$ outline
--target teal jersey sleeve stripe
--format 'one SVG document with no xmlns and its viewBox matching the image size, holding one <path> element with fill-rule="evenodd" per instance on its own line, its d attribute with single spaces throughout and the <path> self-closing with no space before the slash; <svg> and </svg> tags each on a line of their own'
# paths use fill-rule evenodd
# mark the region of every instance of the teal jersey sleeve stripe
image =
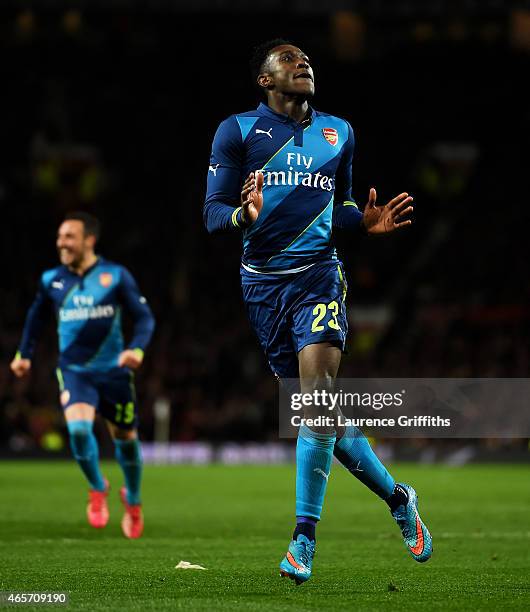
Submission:
<svg viewBox="0 0 530 612">
<path fill-rule="evenodd" d="M 244 141 L 255 124 L 258 121 L 259 117 L 249 117 L 239 116 L 235 115 L 241 131 L 242 140 Z"/>
</svg>

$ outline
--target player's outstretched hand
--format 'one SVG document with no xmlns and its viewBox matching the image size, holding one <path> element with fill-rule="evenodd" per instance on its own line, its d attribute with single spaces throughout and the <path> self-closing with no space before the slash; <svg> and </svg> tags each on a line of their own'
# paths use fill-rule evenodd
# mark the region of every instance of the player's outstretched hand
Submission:
<svg viewBox="0 0 530 612">
<path fill-rule="evenodd" d="M 17 378 L 21 378 L 27 375 L 31 368 L 31 360 L 18 357 L 15 357 L 10 364 L 10 368 Z"/>
<path fill-rule="evenodd" d="M 126 367 L 130 368 L 134 370 L 138 369 L 142 363 L 143 359 L 143 355 L 141 351 L 132 349 L 127 349 L 121 353 L 119 357 L 118 362 L 119 367 Z"/>
<path fill-rule="evenodd" d="M 255 175 L 252 171 L 246 179 L 243 185 L 241 192 L 241 200 L 240 204 L 242 208 L 249 199 L 249 194 L 255 187 Z"/>
<path fill-rule="evenodd" d="M 384 206 L 376 206 L 376 190 L 371 187 L 369 195 L 369 200 L 365 208 L 362 222 L 368 234 L 374 235 L 388 233 L 401 228 L 408 226 L 413 222 L 409 219 L 403 219 L 413 211 L 411 204 L 414 199 L 406 193 L 402 193 L 393 199 Z"/>
<path fill-rule="evenodd" d="M 247 178 L 243 186 L 241 194 L 241 203 L 242 209 L 241 216 L 244 224 L 248 226 L 253 224 L 257 219 L 261 211 L 263 204 L 263 194 L 262 192 L 264 180 L 263 173 L 259 172 L 255 173 L 251 172 Z"/>
</svg>

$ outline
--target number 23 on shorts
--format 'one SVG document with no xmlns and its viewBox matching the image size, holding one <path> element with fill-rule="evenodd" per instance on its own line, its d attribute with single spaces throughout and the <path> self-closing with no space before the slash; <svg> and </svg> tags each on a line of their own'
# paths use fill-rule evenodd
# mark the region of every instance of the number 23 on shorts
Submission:
<svg viewBox="0 0 530 612">
<path fill-rule="evenodd" d="M 341 331 L 337 320 L 337 316 L 339 311 L 339 305 L 337 301 L 333 301 L 328 304 L 320 303 L 315 306 L 312 312 L 315 317 L 312 324 L 311 331 L 316 332 L 324 331 L 325 329 L 324 320 L 329 313 L 329 318 L 327 321 L 327 326 L 332 329 Z"/>
</svg>

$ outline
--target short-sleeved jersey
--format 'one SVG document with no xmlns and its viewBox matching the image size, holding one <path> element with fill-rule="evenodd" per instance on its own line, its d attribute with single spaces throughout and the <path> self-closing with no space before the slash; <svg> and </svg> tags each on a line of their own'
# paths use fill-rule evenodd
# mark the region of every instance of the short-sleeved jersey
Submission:
<svg viewBox="0 0 530 612">
<path fill-rule="evenodd" d="M 44 321 L 48 304 L 52 305 L 56 315 L 59 344 L 59 367 L 77 371 L 106 371 L 118 365 L 118 356 L 124 348 L 122 329 L 122 309 L 127 310 L 134 322 L 133 337 L 128 347 L 144 350 L 150 341 L 155 325 L 153 316 L 145 298 L 141 295 L 134 279 L 128 270 L 122 266 L 99 257 L 96 263 L 81 276 L 62 265 L 44 272 L 41 277 L 36 297 L 28 312 L 19 351 L 21 357 L 31 359 L 39 332 Z"/>
<path fill-rule="evenodd" d="M 357 228 L 362 217 L 351 195 L 352 178 L 351 169 L 354 146 L 353 130 L 346 120 L 311 109 L 306 120 L 299 123 L 287 116 L 276 112 L 263 103 L 256 110 L 231 116 L 220 124 L 213 142 L 209 169 L 204 215 L 208 231 L 215 231 L 240 226 L 239 202 L 242 184 L 250 172 L 260 171 L 264 174 L 263 208 L 256 222 L 250 227 L 243 230 L 243 266 L 250 271 L 266 273 L 299 271 L 316 262 L 336 257 L 332 241 L 332 226 Z"/>
</svg>

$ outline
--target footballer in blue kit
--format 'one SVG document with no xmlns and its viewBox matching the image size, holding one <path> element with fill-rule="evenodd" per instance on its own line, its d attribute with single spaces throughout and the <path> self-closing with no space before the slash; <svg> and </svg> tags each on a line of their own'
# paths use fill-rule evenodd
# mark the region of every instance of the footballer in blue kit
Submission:
<svg viewBox="0 0 530 612">
<path fill-rule="evenodd" d="M 298 378 L 301 393 L 333 389 L 346 339 L 347 323 L 345 302 L 347 290 L 346 277 L 332 241 L 332 227 L 370 235 L 385 234 L 409 225 L 413 198 L 404 192 L 383 206 L 376 206 L 376 190 L 371 188 L 368 202 L 361 213 L 351 194 L 354 133 L 346 120 L 318 111 L 308 104 L 315 92 L 313 68 L 307 54 L 287 41 L 279 39 L 258 46 L 251 63 L 255 81 L 267 100 L 254 110 L 233 115 L 221 123 L 213 140 L 203 218 L 209 232 L 228 231 L 241 233 L 243 247 L 241 270 L 243 297 L 249 319 L 274 373 L 280 380 Z M 334 426 L 299 427 L 296 452 L 296 526 L 287 552 L 280 564 L 280 574 L 301 583 L 310 578 L 316 542 L 316 525 L 320 518 L 333 456 L 386 503 L 401 530 L 407 549 L 417 562 L 427 561 L 432 553 L 432 539 L 417 510 L 417 493 L 409 485 L 396 483 L 374 453 L 364 435 L 355 427 L 338 425 L 337 418 Z M 319 415 L 316 406 L 305 406 L 304 416 L 310 418 Z"/>
<path fill-rule="evenodd" d="M 121 524 L 124 536 L 137 539 L 142 534 L 144 522 L 140 496 L 142 457 L 137 431 L 137 407 L 133 373 L 141 364 L 154 329 L 154 319 L 146 300 L 140 293 L 134 278 L 126 268 L 95 254 L 94 249 L 99 233 L 99 221 L 85 212 L 69 213 L 58 229 L 57 244 L 61 265 L 43 272 L 36 297 L 28 312 L 18 352 L 11 364 L 12 370 L 19 378 L 29 373 L 36 342 L 49 310 L 53 309 L 56 315 L 59 344 L 59 361 L 57 371 L 61 402 L 69 433 L 72 452 L 90 485 L 87 515 L 90 524 L 97 528 L 105 527 L 109 519 L 107 500 L 109 485 L 100 471 L 98 445 L 93 432 L 93 423 L 97 412 L 106 419 L 115 445 L 116 457 L 124 473 L 125 485 L 119 492 L 125 509 Z M 132 318 L 134 324 L 132 341 L 125 347 L 122 332 L 122 311 Z"/>
</svg>

